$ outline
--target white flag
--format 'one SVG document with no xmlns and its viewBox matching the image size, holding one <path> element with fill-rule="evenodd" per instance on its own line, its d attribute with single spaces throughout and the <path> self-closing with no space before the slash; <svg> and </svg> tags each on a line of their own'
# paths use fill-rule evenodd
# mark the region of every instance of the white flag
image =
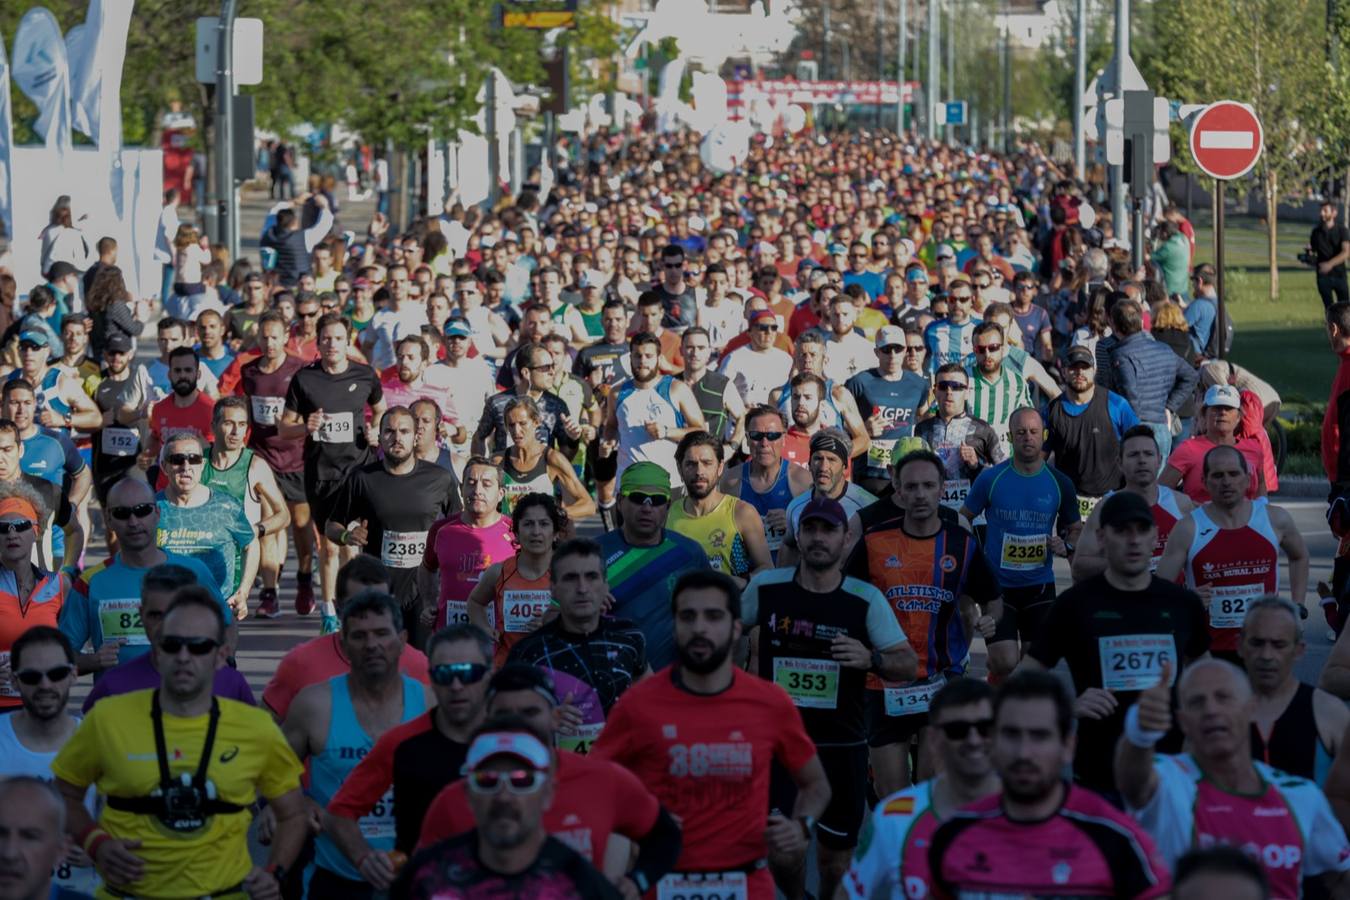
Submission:
<svg viewBox="0 0 1350 900">
<path fill-rule="evenodd" d="M 120 91 L 127 39 L 134 0 L 91 0 L 85 22 L 72 28 L 66 35 L 65 44 L 70 65 L 72 121 L 75 128 L 88 136 L 102 149 L 118 152 L 121 148 L 121 124 Z"/>
<path fill-rule="evenodd" d="M 10 173 L 13 141 L 12 136 L 12 113 L 10 99 L 10 70 L 2 39 L 0 39 L 0 223 L 6 235 L 12 238 L 13 232 Z"/>
<path fill-rule="evenodd" d="M 51 13 L 43 7 L 35 7 L 27 12 L 20 21 L 14 42 L 12 76 L 15 83 L 37 106 L 40 114 L 34 128 L 50 148 L 55 148 L 59 155 L 70 149 L 71 143 L 70 98 L 70 76 L 65 44 L 59 26 Z"/>
</svg>

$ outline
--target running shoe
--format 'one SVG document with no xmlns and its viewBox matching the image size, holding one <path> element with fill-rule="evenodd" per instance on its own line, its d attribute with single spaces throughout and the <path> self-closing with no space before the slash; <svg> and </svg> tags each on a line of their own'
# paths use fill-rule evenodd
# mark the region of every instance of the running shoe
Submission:
<svg viewBox="0 0 1350 900">
<path fill-rule="evenodd" d="M 295 601 L 295 608 L 297 615 L 308 616 L 313 610 L 315 606 L 315 599 L 312 580 L 298 580 Z"/>
<path fill-rule="evenodd" d="M 276 588 L 263 588 L 260 593 L 260 602 L 256 613 L 260 618 L 271 619 L 281 616 L 277 595 Z"/>
<path fill-rule="evenodd" d="M 333 616 L 323 615 L 321 621 L 320 636 L 333 634 L 340 631 L 340 622 L 337 616 Z"/>
</svg>

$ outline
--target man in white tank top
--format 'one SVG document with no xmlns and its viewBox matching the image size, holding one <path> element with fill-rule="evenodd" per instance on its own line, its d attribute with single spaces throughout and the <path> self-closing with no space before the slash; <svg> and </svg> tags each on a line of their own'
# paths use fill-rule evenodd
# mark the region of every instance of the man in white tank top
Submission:
<svg viewBox="0 0 1350 900">
<path fill-rule="evenodd" d="M 1309 571 L 1307 546 L 1288 512 L 1265 499 L 1249 500 L 1244 496 L 1251 479 L 1245 458 L 1233 447 L 1222 445 L 1209 450 L 1204 459 L 1204 479 L 1212 500 L 1192 511 L 1174 527 L 1156 575 L 1172 582 L 1184 573 L 1186 585 L 1201 595 L 1209 612 L 1212 652 L 1231 661 L 1237 659 L 1238 635 L 1249 604 L 1263 596 L 1280 594 L 1279 552 L 1286 554 L 1290 574 L 1289 599 L 1303 611 Z"/>
<path fill-rule="evenodd" d="M 706 429 L 705 421 L 691 388 L 676 377 L 660 374 L 660 341 L 648 331 L 633 336 L 630 342 L 630 357 L 633 377 L 620 383 L 611 395 L 604 436 L 618 454 L 618 476 L 632 463 L 640 461 L 656 462 L 677 478 L 675 450 L 679 441 L 689 432 Z"/>
<path fill-rule="evenodd" d="M 1152 428 L 1140 424 L 1126 431 L 1120 441 L 1118 451 L 1121 469 L 1125 483 L 1122 490 L 1140 494 L 1149 504 L 1159 533 L 1152 553 L 1151 567 L 1156 570 L 1166 548 L 1171 532 L 1179 521 L 1193 509 L 1193 503 L 1185 494 L 1156 483 L 1159 467 L 1159 449 Z M 1106 561 L 1098 536 L 1100 521 L 1098 503 L 1089 516 L 1073 554 L 1071 569 L 1074 583 L 1082 582 L 1106 570 Z"/>
</svg>

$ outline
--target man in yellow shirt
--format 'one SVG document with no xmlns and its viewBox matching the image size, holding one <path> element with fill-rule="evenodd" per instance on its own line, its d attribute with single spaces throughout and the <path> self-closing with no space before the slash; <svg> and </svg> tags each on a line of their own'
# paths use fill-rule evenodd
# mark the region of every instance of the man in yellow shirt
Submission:
<svg viewBox="0 0 1350 900">
<path fill-rule="evenodd" d="M 154 652 L 163 687 L 107 697 L 94 707 L 51 765 L 66 802 L 70 832 L 94 861 L 106 883 L 99 898 L 247 897 L 263 900 L 280 897 L 280 880 L 299 852 L 306 835 L 306 812 L 299 783 L 302 767 L 266 711 L 212 695 L 214 671 L 225 663 L 225 623 L 218 603 L 199 586 L 181 588 L 166 612 Z M 251 864 L 247 840 L 251 805 L 260 793 L 278 816 L 269 864 L 262 869 Z M 91 819 L 82 802 L 91 783 L 109 800 L 97 824 Z"/>
</svg>

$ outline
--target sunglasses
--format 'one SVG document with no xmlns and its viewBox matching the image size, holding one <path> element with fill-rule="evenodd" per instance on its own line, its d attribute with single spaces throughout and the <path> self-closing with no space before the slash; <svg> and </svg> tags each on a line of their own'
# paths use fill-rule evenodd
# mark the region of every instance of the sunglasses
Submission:
<svg viewBox="0 0 1350 900">
<path fill-rule="evenodd" d="M 202 465 L 205 457 L 201 454 L 194 454 L 176 453 L 168 455 L 167 460 L 171 465 L 176 466 L 187 464 L 194 466 Z"/>
<path fill-rule="evenodd" d="M 949 740 L 956 741 L 964 740 L 973 728 L 981 738 L 986 738 L 990 735 L 993 725 L 993 718 L 974 721 L 959 720 L 957 721 L 945 722 L 938 726 Z"/>
<path fill-rule="evenodd" d="M 900 345 L 890 345 L 878 348 L 878 352 L 887 355 L 901 354 L 903 353 L 910 352 L 910 348 Z"/>
<path fill-rule="evenodd" d="M 684 263 L 665 263 L 662 268 L 671 269 L 680 269 L 684 267 Z"/>
<path fill-rule="evenodd" d="M 34 528 L 34 522 L 27 520 L 21 520 L 10 522 L 0 522 L 0 535 L 15 533 L 25 533 Z"/>
<path fill-rule="evenodd" d="M 499 794 L 504 787 L 514 794 L 525 795 L 534 793 L 542 787 L 548 775 L 543 771 L 531 769 L 520 769 L 507 772 L 487 769 L 480 769 L 469 773 L 467 780 L 467 786 L 471 792 L 479 794 Z"/>
<path fill-rule="evenodd" d="M 966 390 L 966 384 L 961 382 L 947 381 L 941 381 L 936 384 L 937 389 L 955 392 Z"/>
<path fill-rule="evenodd" d="M 297 311 L 297 316 L 304 319 L 315 318 L 319 316 L 320 312 L 317 310 L 309 312 L 305 312 Z"/>
<path fill-rule="evenodd" d="M 981 355 L 988 355 L 997 352 L 1002 349 L 1002 344 L 1000 343 L 978 346 L 974 346 L 974 353 Z"/>
<path fill-rule="evenodd" d="M 126 521 L 133 517 L 140 518 L 145 518 L 155 511 L 156 506 L 152 503 L 143 503 L 132 506 L 120 506 L 112 507 L 107 511 L 111 517 L 119 521 Z"/>
<path fill-rule="evenodd" d="M 221 646 L 221 642 L 211 638 L 189 638 L 174 636 L 163 636 L 159 642 L 159 649 L 170 656 L 176 656 L 185 646 L 192 656 L 204 656 L 212 652 Z"/>
<path fill-rule="evenodd" d="M 23 669 L 13 674 L 21 684 L 32 687 L 38 686 L 42 682 L 43 678 L 52 683 L 63 681 L 74 671 L 74 667 L 70 665 L 60 665 L 44 671 L 33 669 Z"/>
<path fill-rule="evenodd" d="M 765 441 L 774 442 L 784 438 L 784 432 L 780 431 L 750 431 L 746 434 L 751 441 Z"/>
<path fill-rule="evenodd" d="M 669 497 L 664 495 L 659 495 L 637 492 L 633 492 L 624 495 L 629 501 L 637 505 L 657 507 L 663 507 L 669 503 Z"/>
<path fill-rule="evenodd" d="M 774 325 L 759 325 L 755 326 L 755 330 L 763 332 L 778 332 L 778 326 Z"/>
<path fill-rule="evenodd" d="M 924 353 L 926 349 L 924 345 L 905 345 L 904 352 L 908 354 L 920 354 Z"/>
<path fill-rule="evenodd" d="M 955 302 L 964 304 L 971 303 L 973 299 L 973 295 L 949 295 L 949 299 Z"/>
<path fill-rule="evenodd" d="M 433 682 L 442 686 L 449 686 L 457 679 L 466 686 L 480 682 L 488 673 L 490 667 L 481 663 L 456 663 L 433 666 L 429 670 L 429 674 Z"/>
<path fill-rule="evenodd" d="M 20 349 L 26 351 L 32 351 L 40 349 L 44 347 L 44 345 L 32 342 L 21 342 L 19 345 Z"/>
</svg>

